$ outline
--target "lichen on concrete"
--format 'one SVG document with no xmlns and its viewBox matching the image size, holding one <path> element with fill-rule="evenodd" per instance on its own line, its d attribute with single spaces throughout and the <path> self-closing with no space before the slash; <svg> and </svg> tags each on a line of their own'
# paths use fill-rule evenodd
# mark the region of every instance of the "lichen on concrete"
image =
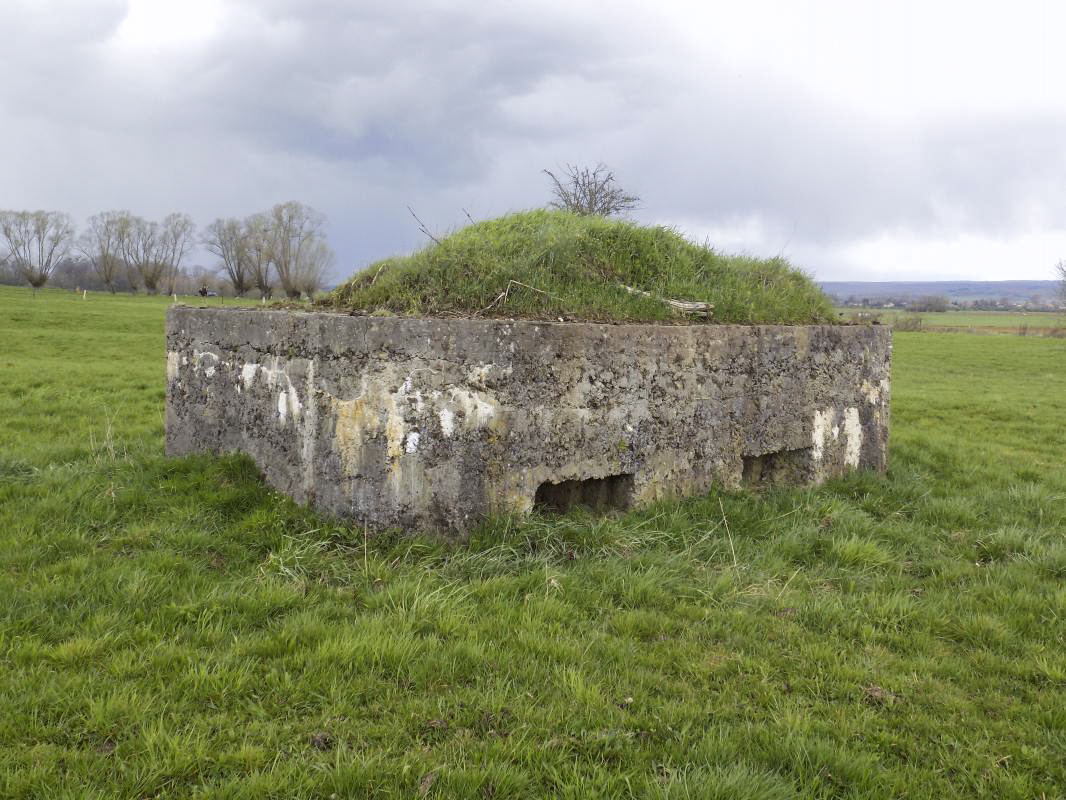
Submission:
<svg viewBox="0 0 1066 800">
<path fill-rule="evenodd" d="M 553 511 L 572 502 L 619 508 L 706 492 L 712 485 L 815 483 L 854 469 L 884 469 L 888 425 L 890 332 L 874 326 L 661 326 L 462 319 L 390 318 L 324 313 L 175 308 L 167 316 L 167 452 L 173 455 L 201 452 L 244 452 L 253 458 L 272 486 L 320 510 L 373 526 L 462 532 L 491 513 L 528 513 L 536 504 Z"/>
</svg>

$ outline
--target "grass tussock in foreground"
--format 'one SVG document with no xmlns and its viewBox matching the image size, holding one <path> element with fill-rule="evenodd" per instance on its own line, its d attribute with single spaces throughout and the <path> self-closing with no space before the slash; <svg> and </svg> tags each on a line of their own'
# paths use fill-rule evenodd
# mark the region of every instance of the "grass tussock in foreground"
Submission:
<svg viewBox="0 0 1066 800">
<path fill-rule="evenodd" d="M 472 224 L 409 256 L 386 259 L 368 266 L 320 303 L 328 307 L 410 315 L 453 315 L 607 321 L 701 321 L 749 324 L 767 323 L 792 324 L 826 323 L 836 318 L 828 299 L 808 277 L 781 258 L 765 260 L 719 254 L 709 247 L 695 245 L 671 229 L 558 211 L 539 210 L 518 213 Z M 680 316 L 666 300 L 709 302 L 715 307 L 710 317 Z"/>
<path fill-rule="evenodd" d="M 416 537 L 373 537 L 316 516 L 267 490 L 247 459 L 162 458 L 163 301 L 13 290 L 0 287 L 0 416 L 0 767 L 0 797 L 305 798 L 429 797 L 482 798 L 1054 798 L 1066 788 L 1066 379 L 1066 341 L 1049 339 L 912 333 L 896 335 L 889 475 L 854 475 L 818 489 L 713 495 L 606 518 L 584 514 L 492 523 L 461 547 Z"/>
</svg>

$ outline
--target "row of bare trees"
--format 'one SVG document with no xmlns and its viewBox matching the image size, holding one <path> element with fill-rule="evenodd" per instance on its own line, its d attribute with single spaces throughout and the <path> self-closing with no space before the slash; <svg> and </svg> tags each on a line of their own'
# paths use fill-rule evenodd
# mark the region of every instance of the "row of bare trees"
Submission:
<svg viewBox="0 0 1066 800">
<path fill-rule="evenodd" d="M 88 218 L 86 229 L 78 236 L 71 215 L 56 211 L 0 211 L 0 263 L 20 276 L 36 290 L 46 284 L 58 264 L 73 257 L 84 260 L 107 289 L 114 293 L 120 282 L 135 291 L 143 287 L 147 293 L 174 292 L 184 259 L 198 243 L 220 258 L 219 269 L 239 297 L 256 288 L 262 297 L 270 297 L 277 285 L 288 298 L 310 297 L 321 288 L 335 257 L 324 235 L 325 219 L 318 211 L 292 200 L 242 220 L 221 218 L 211 222 L 198 240 L 194 221 L 186 214 L 172 213 L 159 222 L 145 219 L 126 211 L 107 211 Z"/>
<path fill-rule="evenodd" d="M 109 211 L 89 217 L 87 230 L 73 243 L 78 252 L 92 265 L 94 271 L 109 290 L 114 292 L 116 281 L 121 271 L 131 287 L 136 289 L 142 286 L 147 293 L 154 294 L 164 290 L 173 294 L 181 265 L 190 248 L 194 245 L 195 226 L 188 214 L 172 213 L 159 222 L 147 220 L 126 211 Z"/>
<path fill-rule="evenodd" d="M 242 220 L 231 218 L 217 218 L 207 227 L 203 240 L 205 247 L 219 257 L 221 269 L 232 285 L 236 295 L 241 296 L 254 288 L 264 297 L 270 297 L 276 282 L 287 297 L 298 298 L 303 294 L 309 297 L 320 289 L 334 260 L 334 254 L 324 236 L 325 217 L 308 206 L 291 201 L 275 205 L 267 211 L 256 213 Z"/>
</svg>

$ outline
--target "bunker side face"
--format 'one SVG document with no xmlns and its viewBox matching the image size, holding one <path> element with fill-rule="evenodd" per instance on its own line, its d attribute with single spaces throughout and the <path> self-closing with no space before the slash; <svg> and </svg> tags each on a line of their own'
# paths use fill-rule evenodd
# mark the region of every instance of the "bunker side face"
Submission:
<svg viewBox="0 0 1066 800">
<path fill-rule="evenodd" d="M 253 458 L 271 486 L 322 511 L 379 527 L 463 532 L 488 514 L 566 509 L 577 504 L 601 508 L 637 507 L 661 498 L 701 494 L 713 486 L 813 484 L 853 469 L 884 470 L 889 418 L 890 330 L 874 326 L 689 326 L 613 325 L 495 320 L 360 317 L 341 314 L 173 307 L 167 313 L 167 454 L 240 452 Z"/>
</svg>

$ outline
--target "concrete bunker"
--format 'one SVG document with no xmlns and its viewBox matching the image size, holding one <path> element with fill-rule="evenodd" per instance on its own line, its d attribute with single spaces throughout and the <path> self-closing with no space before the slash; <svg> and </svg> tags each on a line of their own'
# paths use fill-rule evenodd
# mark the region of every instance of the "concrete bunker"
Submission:
<svg viewBox="0 0 1066 800">
<path fill-rule="evenodd" d="M 890 331 L 880 327 L 828 325 L 774 326 L 562 323 L 527 320 L 389 317 L 333 313 L 173 307 L 167 313 L 167 383 L 166 446 L 168 454 L 241 452 L 252 457 L 271 486 L 322 511 L 377 528 L 463 531 L 489 514 L 563 511 L 575 506 L 608 509 L 638 507 L 662 498 L 697 495 L 717 484 L 728 488 L 813 484 L 854 469 L 885 468 L 889 402 Z"/>
</svg>

